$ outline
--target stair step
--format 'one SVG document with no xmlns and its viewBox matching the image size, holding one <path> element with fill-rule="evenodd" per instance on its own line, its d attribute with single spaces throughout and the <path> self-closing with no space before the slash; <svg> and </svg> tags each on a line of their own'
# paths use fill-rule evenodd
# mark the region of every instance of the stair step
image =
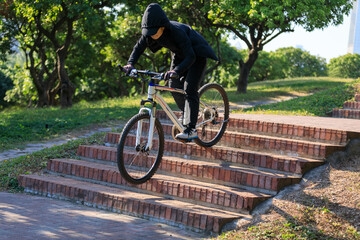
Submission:
<svg viewBox="0 0 360 240">
<path fill-rule="evenodd" d="M 348 101 L 344 103 L 344 108 L 356 109 L 360 109 L 360 101 L 358 102 L 352 101 Z"/>
<path fill-rule="evenodd" d="M 21 186 L 24 187 L 26 192 L 56 198 L 72 200 L 79 202 L 85 205 L 101 208 L 120 213 L 124 213 L 148 219 L 156 219 L 167 224 L 177 226 L 181 225 L 187 228 L 198 231 L 211 231 L 217 233 L 221 231 L 222 226 L 226 223 L 245 216 L 242 214 L 199 205 L 147 194 L 133 192 L 126 190 L 77 180 L 73 179 L 56 176 L 38 175 L 20 175 L 18 179 Z"/>
<path fill-rule="evenodd" d="M 62 174 L 113 184 L 117 186 L 136 188 L 141 191 L 147 191 L 153 194 L 162 194 L 192 202 L 196 202 L 200 204 L 213 205 L 212 207 L 220 207 L 230 211 L 236 210 L 247 214 L 251 210 L 259 203 L 273 196 L 259 193 L 237 188 L 225 186 L 189 179 L 184 179 L 179 177 L 157 174 L 144 184 L 136 185 L 129 184 L 124 180 L 116 167 L 87 161 L 68 159 L 53 159 L 49 161 L 47 168 L 50 171 Z"/>
<path fill-rule="evenodd" d="M 197 160 L 190 160 L 182 158 L 170 156 L 164 156 L 159 167 L 159 171 L 163 173 L 174 174 L 184 177 L 193 177 L 197 179 L 214 182 L 221 182 L 228 185 L 237 187 L 240 185 L 266 193 L 273 194 L 279 191 L 286 186 L 297 183 L 301 180 L 300 176 L 277 171 L 271 172 L 260 168 L 256 169 L 243 166 L 232 166 L 222 163 Z M 93 158 L 98 160 L 116 162 L 116 149 L 111 147 L 97 146 L 79 146 L 78 156 L 89 158 Z M 133 154 L 130 151 L 129 154 Z"/>
<path fill-rule="evenodd" d="M 252 134 L 228 132 L 221 142 L 221 143 L 235 148 L 250 149 L 266 153 L 271 152 L 280 155 L 286 155 L 296 157 L 302 156 L 320 159 L 324 159 L 336 151 L 340 151 L 345 149 L 345 146 L 341 145 L 296 140 L 274 137 Z M 185 150 L 191 144 L 183 144 L 177 141 L 167 139 L 164 145 L 177 145 L 170 148 L 165 148 L 165 151 L 173 151 L 172 149 L 180 147 Z M 108 133 L 106 137 L 105 141 L 112 144 L 117 144 L 121 133 Z M 128 136 L 128 141 L 132 141 L 136 138 L 131 135 Z M 211 151 L 214 147 L 203 149 L 207 150 Z"/>
<path fill-rule="evenodd" d="M 313 168 L 324 164 L 324 160 L 317 160 L 305 158 L 299 158 L 276 155 L 267 154 L 226 147 L 221 147 L 203 148 L 195 144 L 187 144 L 186 149 L 182 150 L 183 144 L 176 141 L 169 141 L 165 143 L 165 149 L 169 149 L 176 155 L 180 155 L 182 152 L 182 156 L 188 158 L 189 155 L 194 159 L 203 159 L 209 161 L 216 161 L 224 165 L 224 161 L 228 164 L 236 165 L 237 164 L 271 169 L 274 170 L 302 174 Z M 85 146 L 83 145 L 78 147 L 78 156 L 94 159 L 116 162 L 116 155 L 117 151 L 116 148 L 110 147 L 92 145 L 94 146 Z M 163 157 L 165 160 L 166 156 Z"/>
<path fill-rule="evenodd" d="M 333 109 L 333 117 L 343 118 L 347 118 L 360 119 L 360 108 L 359 110 L 355 109 Z"/>
<path fill-rule="evenodd" d="M 276 123 L 277 122 L 263 121 L 250 119 L 246 119 L 239 117 L 235 114 L 231 114 L 230 117 L 229 122 L 227 126 L 227 130 L 239 132 L 259 133 L 268 135 L 277 136 L 285 136 L 292 139 L 305 139 L 314 141 L 327 142 L 335 143 L 340 144 L 346 143 L 348 140 L 347 132 L 342 130 L 338 130 L 321 127 L 317 127 L 303 126 L 298 124 Z M 172 124 L 169 120 L 164 112 L 161 110 L 156 112 L 158 118 L 167 120 L 167 123 L 172 126 Z M 176 115 L 180 116 L 179 111 Z M 171 131 L 171 129 L 167 131 Z"/>
<path fill-rule="evenodd" d="M 267 136 L 263 135 L 246 133 L 242 133 L 235 131 L 231 131 L 227 130 L 224 134 L 218 145 L 243 148 L 245 147 L 258 150 L 258 151 L 271 150 L 279 153 L 288 152 L 294 152 L 302 156 L 309 156 L 319 158 L 324 158 L 326 157 L 335 151 L 339 151 L 345 147 L 341 145 L 337 145 L 329 143 L 324 143 L 294 139 L 290 139 L 282 137 Z M 164 132 L 167 134 L 171 134 L 172 124 L 163 124 Z M 217 131 L 208 130 L 206 134 L 213 137 L 217 135 Z"/>
</svg>

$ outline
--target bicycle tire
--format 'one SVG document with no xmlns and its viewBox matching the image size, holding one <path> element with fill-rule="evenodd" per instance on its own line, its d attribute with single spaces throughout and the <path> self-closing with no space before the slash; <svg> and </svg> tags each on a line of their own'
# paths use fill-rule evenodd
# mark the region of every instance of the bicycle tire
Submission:
<svg viewBox="0 0 360 240">
<path fill-rule="evenodd" d="M 141 113 L 132 117 L 125 126 L 121 134 L 117 148 L 117 160 L 118 168 L 123 178 L 128 182 L 134 184 L 140 184 L 144 183 L 154 175 L 160 164 L 163 155 L 164 147 L 164 134 L 162 126 L 156 117 L 155 122 L 153 144 L 151 151 L 146 151 L 147 136 L 149 131 L 148 129 L 150 121 L 150 115 L 147 113 Z M 139 121 L 142 121 L 142 135 L 140 144 L 136 145 L 136 133 Z"/>
<path fill-rule="evenodd" d="M 216 114 L 212 121 L 202 126 L 197 128 L 198 134 L 198 138 L 194 139 L 194 142 L 200 146 L 205 147 L 210 147 L 218 143 L 223 135 L 226 129 L 228 123 L 229 115 L 229 103 L 227 95 L 225 91 L 221 85 L 214 83 L 209 83 L 202 86 L 199 90 L 199 97 L 201 101 L 206 103 L 209 106 L 207 107 L 203 106 L 200 102 L 199 111 L 199 117 L 198 122 L 202 121 L 207 118 L 210 113 L 209 107 L 214 110 Z M 210 99 L 214 95 L 214 99 Z M 219 100 L 215 99 L 219 98 Z"/>
</svg>

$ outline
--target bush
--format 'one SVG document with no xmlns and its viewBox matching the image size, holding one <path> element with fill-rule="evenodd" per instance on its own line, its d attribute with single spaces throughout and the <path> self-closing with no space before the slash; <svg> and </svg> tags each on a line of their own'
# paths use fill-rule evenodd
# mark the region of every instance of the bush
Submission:
<svg viewBox="0 0 360 240">
<path fill-rule="evenodd" d="M 1 71 L 0 72 L 0 109 L 7 104 L 4 100 L 5 94 L 6 96 L 6 91 L 7 91 L 13 88 L 13 82 L 11 78 L 7 76 Z"/>
<path fill-rule="evenodd" d="M 310 77 L 327 76 L 327 71 L 326 60 L 323 58 L 314 56 L 309 53 L 298 48 L 288 47 L 278 49 L 274 52 L 271 52 L 271 56 L 273 63 L 276 67 L 281 69 L 273 69 L 271 79 L 287 78 L 300 77 Z"/>
<path fill-rule="evenodd" d="M 329 72 L 329 76 L 337 77 L 350 78 L 359 78 L 360 76 L 360 54 L 350 54 L 350 53 L 339 57 L 331 59 L 329 65 L 328 63 Z"/>
<path fill-rule="evenodd" d="M 248 80 L 250 82 L 269 80 L 282 79 L 287 78 L 308 77 L 312 77 L 327 76 L 327 69 L 326 60 L 323 58 L 314 56 L 309 53 L 298 48 L 288 47 L 286 48 L 280 48 L 273 52 L 260 51 L 258 58 L 254 64 L 250 72 Z M 244 60 L 246 59 L 248 50 L 241 50 L 242 55 Z"/>
</svg>

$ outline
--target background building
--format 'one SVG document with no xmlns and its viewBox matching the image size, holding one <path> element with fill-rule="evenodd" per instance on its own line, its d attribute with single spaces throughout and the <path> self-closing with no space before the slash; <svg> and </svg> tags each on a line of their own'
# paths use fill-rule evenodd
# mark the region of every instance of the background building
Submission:
<svg viewBox="0 0 360 240">
<path fill-rule="evenodd" d="M 351 16 L 350 31 L 349 36 L 348 53 L 356 53 L 360 54 L 360 6 L 359 1 L 360 0 L 356 1 L 355 0 Z"/>
</svg>

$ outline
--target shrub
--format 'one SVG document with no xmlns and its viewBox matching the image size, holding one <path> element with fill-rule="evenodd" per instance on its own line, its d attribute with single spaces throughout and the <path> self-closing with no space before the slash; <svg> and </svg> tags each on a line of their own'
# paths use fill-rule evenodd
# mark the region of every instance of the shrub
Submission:
<svg viewBox="0 0 360 240">
<path fill-rule="evenodd" d="M 6 102 L 4 100 L 5 94 L 6 96 L 6 91 L 7 91 L 13 88 L 13 82 L 11 78 L 7 76 L 0 70 L 0 110 L 1 108 L 1 107 L 6 105 Z"/>
<path fill-rule="evenodd" d="M 350 78 L 359 78 L 360 76 L 360 54 L 350 54 L 350 53 L 339 57 L 331 59 L 329 65 L 328 63 L 329 72 L 329 76 L 337 77 Z"/>
</svg>

